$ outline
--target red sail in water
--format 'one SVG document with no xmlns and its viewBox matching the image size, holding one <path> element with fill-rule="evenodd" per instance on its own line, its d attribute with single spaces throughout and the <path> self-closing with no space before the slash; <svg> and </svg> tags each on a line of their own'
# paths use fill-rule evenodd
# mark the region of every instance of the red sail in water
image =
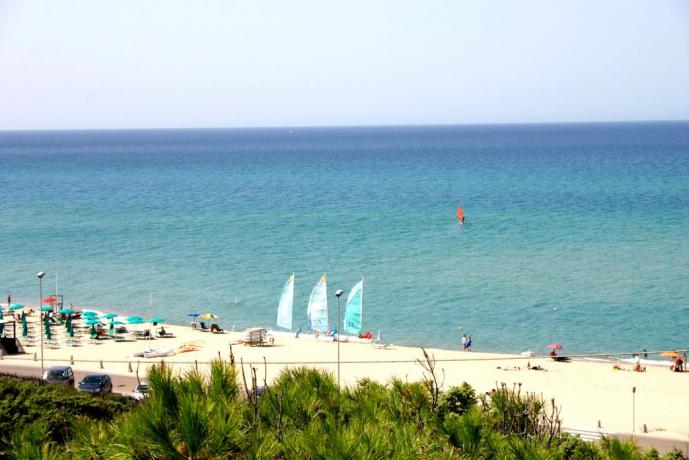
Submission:
<svg viewBox="0 0 689 460">
<path fill-rule="evenodd" d="M 457 210 L 457 219 L 461 222 L 463 223 L 464 222 L 464 218 L 463 209 L 460 207 L 458 207 Z"/>
</svg>

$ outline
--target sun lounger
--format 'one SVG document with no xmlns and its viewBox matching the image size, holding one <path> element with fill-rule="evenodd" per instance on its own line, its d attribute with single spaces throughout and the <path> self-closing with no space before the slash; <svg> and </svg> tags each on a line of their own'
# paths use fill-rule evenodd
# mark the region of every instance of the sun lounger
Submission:
<svg viewBox="0 0 689 460">
<path fill-rule="evenodd" d="M 217 324 L 213 323 L 215 324 L 211 324 L 210 328 L 210 332 L 215 333 L 225 333 L 224 329 L 220 328 Z"/>
</svg>

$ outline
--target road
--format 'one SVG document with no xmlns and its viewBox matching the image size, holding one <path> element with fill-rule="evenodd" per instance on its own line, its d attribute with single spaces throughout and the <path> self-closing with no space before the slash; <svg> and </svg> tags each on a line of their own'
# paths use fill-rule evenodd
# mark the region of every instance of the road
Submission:
<svg viewBox="0 0 689 460">
<path fill-rule="evenodd" d="M 113 392 L 125 395 L 130 395 L 138 383 L 136 376 L 133 375 L 129 376 L 111 375 L 113 383 Z M 20 366 L 15 365 L 11 366 L 0 366 L 0 373 L 5 374 L 11 374 L 30 377 L 40 377 L 40 369 L 32 366 Z M 75 369 L 75 387 L 84 376 L 93 372 L 80 371 Z"/>
</svg>

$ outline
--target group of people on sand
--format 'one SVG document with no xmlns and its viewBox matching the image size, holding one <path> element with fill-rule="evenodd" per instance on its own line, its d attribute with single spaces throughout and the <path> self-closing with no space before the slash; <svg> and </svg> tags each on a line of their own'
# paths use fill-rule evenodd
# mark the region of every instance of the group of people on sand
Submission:
<svg viewBox="0 0 689 460">
<path fill-rule="evenodd" d="M 461 343 L 464 351 L 473 351 L 471 350 L 472 344 L 472 340 L 471 336 L 467 336 L 467 334 L 463 334 L 462 338 L 461 339 Z"/>
<path fill-rule="evenodd" d="M 672 365 L 670 366 L 670 370 L 676 372 L 682 372 L 686 371 L 687 359 L 687 355 L 685 351 L 682 356 L 679 353 L 675 352 L 676 357 L 675 355 Z"/>
</svg>

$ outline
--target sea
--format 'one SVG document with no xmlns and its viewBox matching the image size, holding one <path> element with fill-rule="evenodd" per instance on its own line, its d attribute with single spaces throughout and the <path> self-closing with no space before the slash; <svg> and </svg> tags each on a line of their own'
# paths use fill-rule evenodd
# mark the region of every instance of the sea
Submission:
<svg viewBox="0 0 689 460">
<path fill-rule="evenodd" d="M 463 333 L 471 336 L 474 350 L 496 352 L 547 351 L 546 345 L 556 342 L 572 353 L 653 350 L 689 347 L 689 123 L 550 124 L 530 125 L 96 131 L 0 132 L 0 299 L 34 304 L 57 289 L 67 305 L 144 316 L 163 316 L 170 324 L 188 324 L 190 312 L 215 313 L 222 328 L 239 330 L 251 326 L 275 327 L 277 305 L 284 282 L 295 272 L 294 328 L 308 329 L 305 306 L 321 274 L 327 273 L 330 323 L 336 324 L 337 288 L 347 291 L 364 277 L 364 328 L 388 343 L 457 349 Z M 467 219 L 459 226 L 455 213 L 460 205 Z M 36 272 L 47 272 L 40 286 Z"/>
</svg>

